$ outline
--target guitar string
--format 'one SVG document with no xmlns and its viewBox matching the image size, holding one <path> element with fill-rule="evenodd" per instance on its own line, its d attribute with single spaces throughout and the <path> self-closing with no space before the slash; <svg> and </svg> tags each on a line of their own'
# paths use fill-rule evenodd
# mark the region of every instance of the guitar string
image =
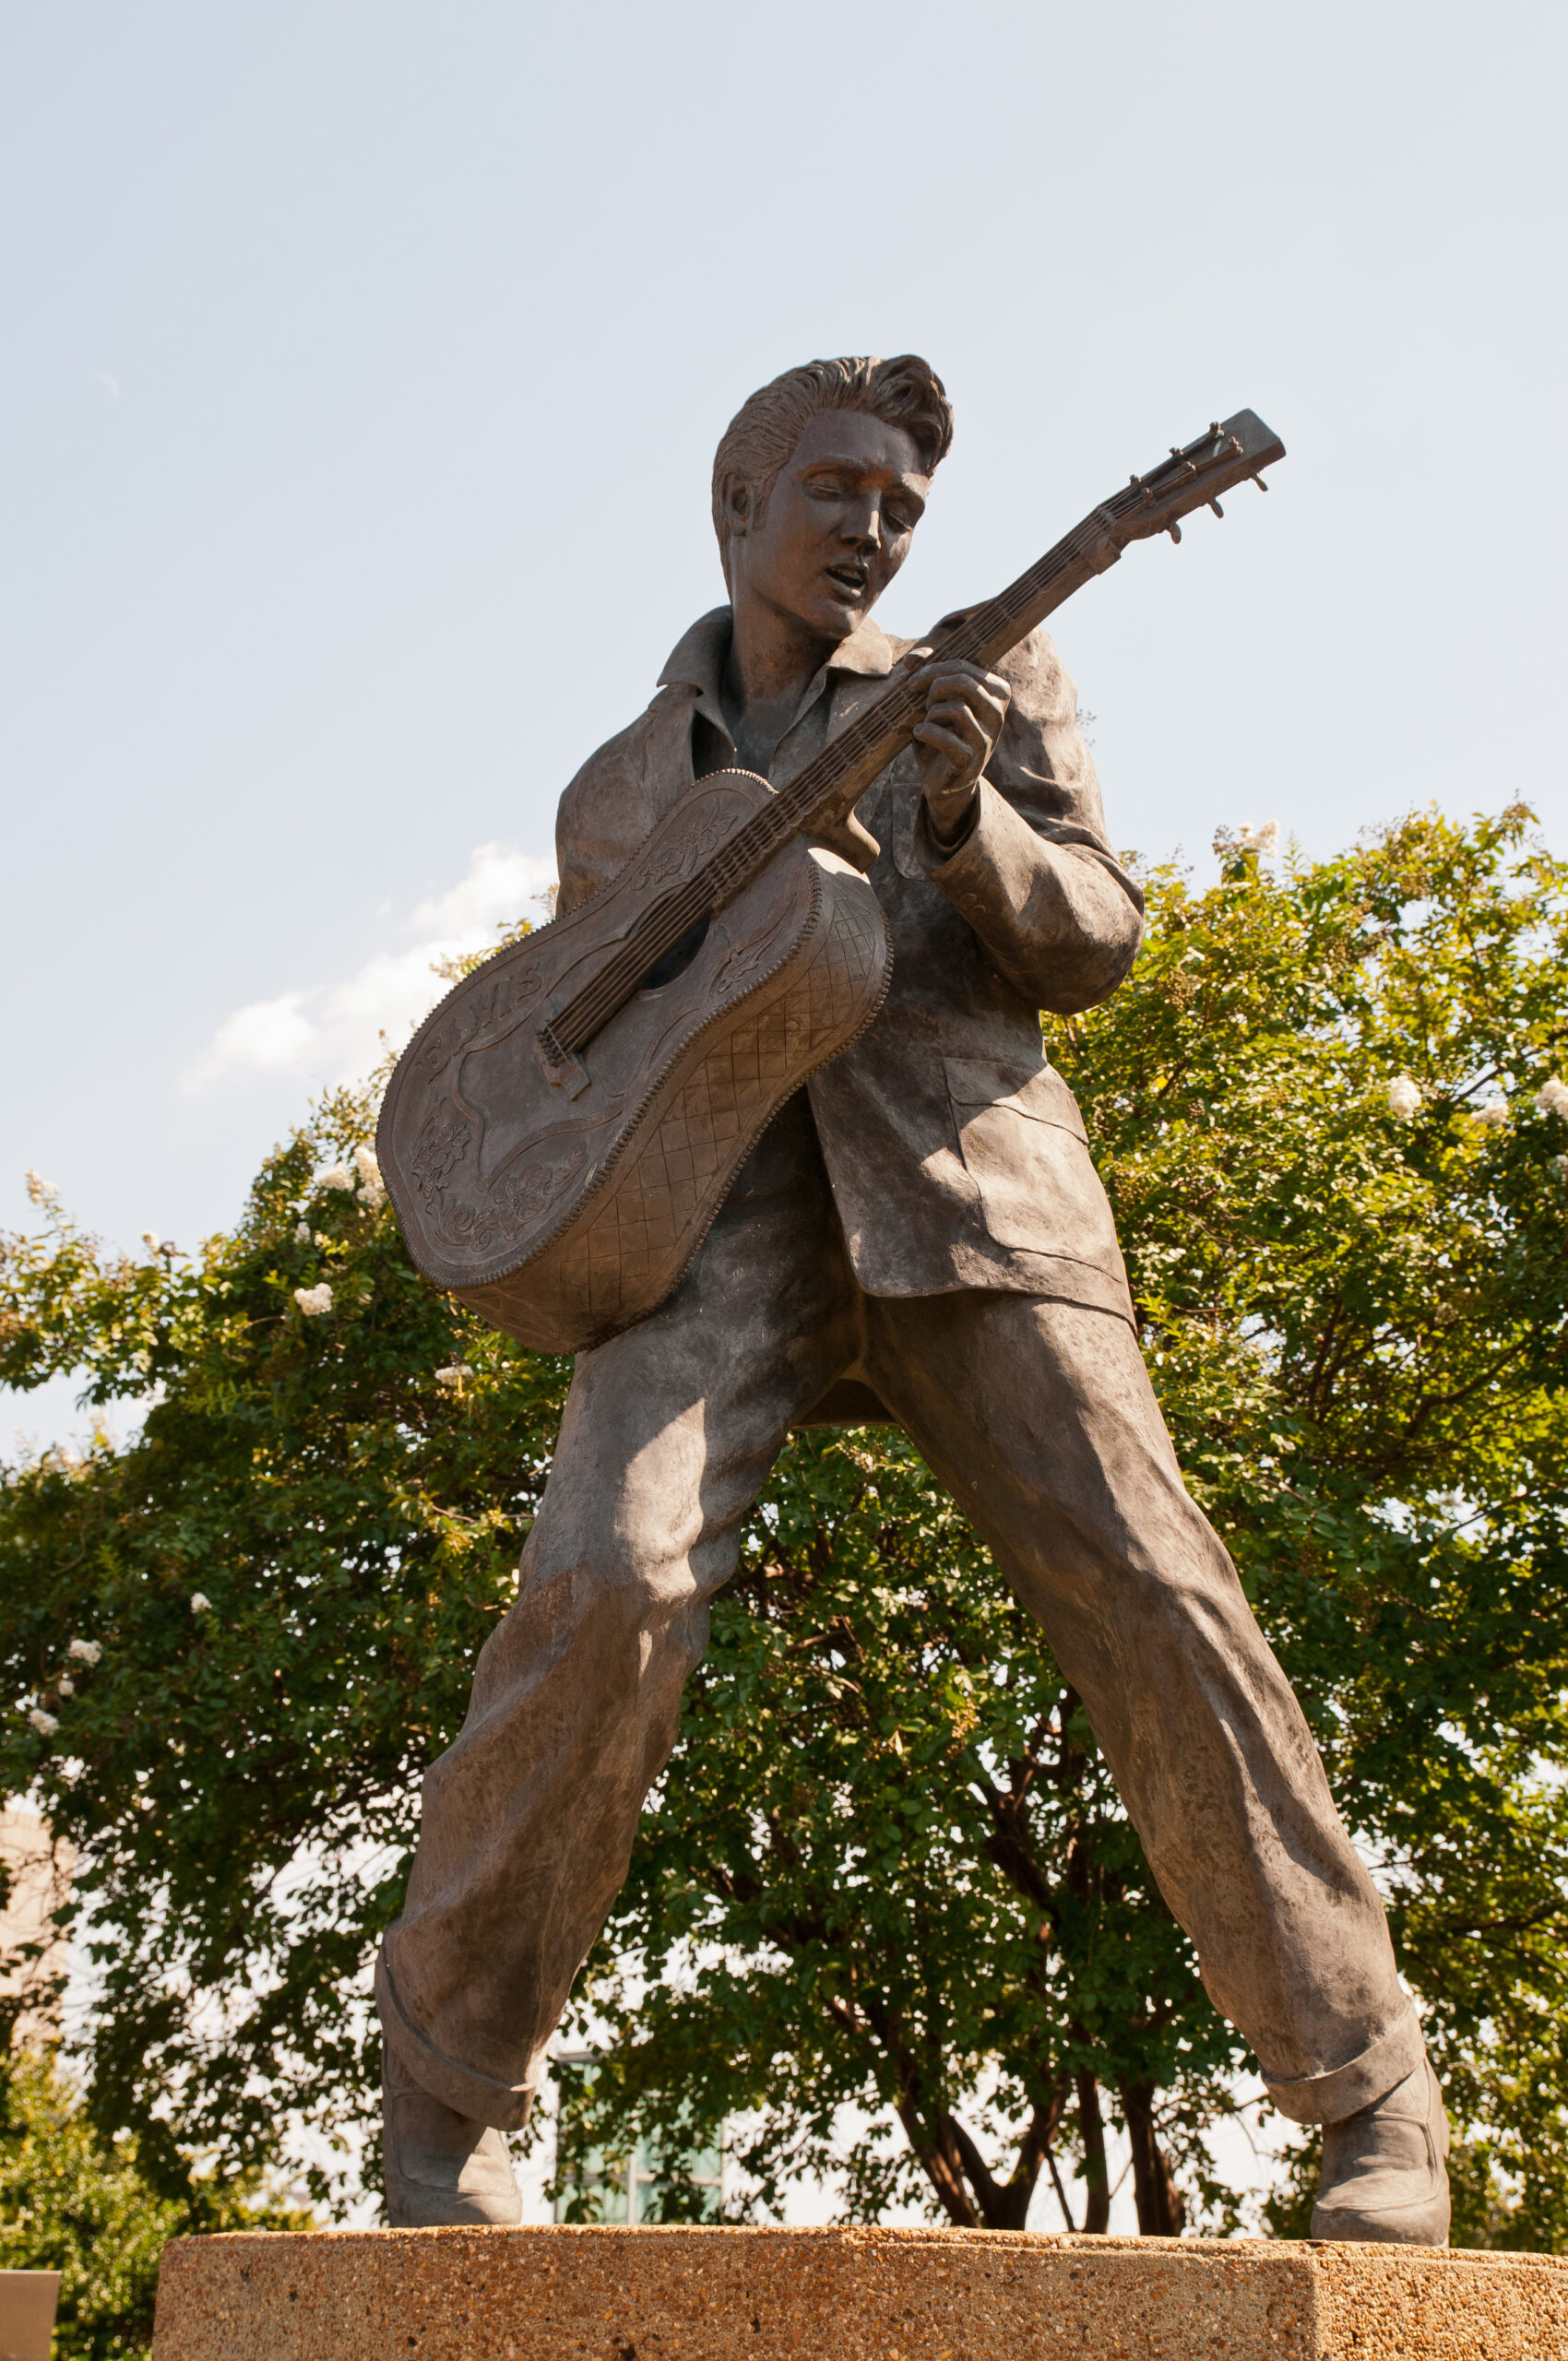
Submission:
<svg viewBox="0 0 1568 2361">
<path fill-rule="evenodd" d="M 909 741 L 925 695 L 910 682 L 885 694 L 792 781 L 738 830 L 677 894 L 659 903 L 624 945 L 548 1025 L 554 1040 L 566 1054 L 585 1046 L 636 991 L 642 978 L 718 901 L 749 881 L 790 836 L 823 820 L 845 780 L 877 754 L 873 778 Z M 940 645 L 943 657 L 965 660 L 1004 653 L 1021 635 L 1012 626 L 1099 542 L 1108 522 L 1120 522 L 1150 501 L 1142 481 L 1112 495 L 997 596 L 976 609 Z"/>
<path fill-rule="evenodd" d="M 553 1021 L 550 1028 L 564 1051 L 583 1047 L 630 997 L 649 967 L 677 944 L 698 919 L 758 871 L 789 836 L 824 817 L 822 807 L 836 799 L 845 778 L 876 755 L 874 777 L 908 742 L 925 698 L 911 683 L 886 694 L 803 772 L 740 829 L 679 892 L 658 906 L 622 950 Z M 959 659 L 981 654 L 999 631 L 1006 634 L 1002 651 L 1015 641 L 1014 621 L 1098 541 L 1098 515 L 1085 521 L 1007 589 L 969 615 L 942 644 L 942 655 Z M 1137 506 L 1123 493 L 1114 505 Z"/>
<path fill-rule="evenodd" d="M 749 879 L 791 833 L 824 816 L 821 807 L 834 800 L 846 777 L 876 754 L 878 773 L 907 741 L 924 696 L 909 683 L 884 695 L 773 801 L 752 817 L 679 893 L 659 904 L 624 948 L 553 1021 L 551 1029 L 564 1050 L 583 1047 L 635 991 L 642 977 L 718 899 Z M 984 651 L 997 633 L 1006 632 L 1004 649 L 1015 640 L 1014 622 L 1099 541 L 1108 510 L 1116 521 L 1143 504 L 1142 488 L 1122 492 L 1084 521 L 1006 589 L 974 611 L 943 642 L 942 654 L 960 659 Z"/>
</svg>

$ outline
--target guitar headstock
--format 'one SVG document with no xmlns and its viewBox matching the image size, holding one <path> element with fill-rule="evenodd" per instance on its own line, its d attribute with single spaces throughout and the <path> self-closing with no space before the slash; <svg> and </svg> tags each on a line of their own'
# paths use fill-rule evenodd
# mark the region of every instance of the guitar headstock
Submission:
<svg viewBox="0 0 1568 2361">
<path fill-rule="evenodd" d="M 1119 544 L 1167 531 L 1177 541 L 1181 540 L 1180 519 L 1202 506 L 1213 505 L 1218 515 L 1219 494 L 1250 478 L 1266 492 L 1260 470 L 1286 456 L 1284 445 L 1254 412 L 1245 409 L 1223 422 L 1216 422 L 1204 433 L 1141 476 L 1132 477 L 1129 491 L 1116 498 L 1114 537 Z"/>
</svg>

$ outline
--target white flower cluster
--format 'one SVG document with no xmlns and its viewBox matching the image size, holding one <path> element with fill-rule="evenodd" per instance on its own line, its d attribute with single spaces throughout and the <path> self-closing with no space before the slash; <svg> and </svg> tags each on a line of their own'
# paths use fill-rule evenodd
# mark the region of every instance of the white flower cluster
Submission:
<svg viewBox="0 0 1568 2361">
<path fill-rule="evenodd" d="M 441 1367 L 434 1371 L 435 1382 L 450 1389 L 459 1389 L 464 1381 L 473 1376 L 474 1371 L 470 1364 L 458 1363 Z"/>
<path fill-rule="evenodd" d="M 356 1189 L 367 1209 L 375 1210 L 386 1201 L 387 1193 L 374 1149 L 368 1144 L 362 1144 L 353 1150 L 350 1159 L 333 1165 L 317 1176 L 312 1186 L 315 1192 L 332 1191 L 353 1194 Z"/>
<path fill-rule="evenodd" d="M 1386 1087 L 1387 1103 L 1391 1111 L 1396 1116 L 1407 1121 L 1412 1119 L 1420 1110 L 1422 1095 L 1419 1085 L 1408 1075 L 1401 1075 L 1389 1082 Z"/>
<path fill-rule="evenodd" d="M 190 1612 L 196 1616 L 204 1616 L 211 1612 L 211 1602 L 204 1593 L 198 1591 L 193 1594 L 189 1602 Z"/>
<path fill-rule="evenodd" d="M 1492 1097 L 1482 1104 L 1477 1111 L 1479 1121 L 1490 1128 L 1500 1129 L 1507 1125 L 1509 1116 L 1506 1101 L 1501 1097 Z"/>
<path fill-rule="evenodd" d="M 77 1638 L 71 1641 L 66 1653 L 72 1658 L 91 1667 L 96 1667 L 101 1659 L 102 1648 L 101 1643 Z"/>
<path fill-rule="evenodd" d="M 1551 1076 L 1537 1093 L 1536 1105 L 1540 1112 L 1568 1117 L 1568 1086 L 1559 1077 Z"/>
<path fill-rule="evenodd" d="M 361 1193 L 367 1206 L 374 1211 L 386 1201 L 387 1193 L 376 1156 L 370 1145 L 361 1145 L 354 1150 L 352 1161 L 359 1177 Z"/>
<path fill-rule="evenodd" d="M 1236 842 L 1241 851 L 1256 854 L 1260 859 L 1272 859 L 1277 851 L 1279 837 L 1279 824 L 1276 819 L 1255 825 L 1244 825 L 1237 831 Z"/>
<path fill-rule="evenodd" d="M 333 1307 L 333 1291 L 329 1285 L 324 1282 L 313 1287 L 293 1290 L 293 1299 L 301 1311 L 308 1316 L 319 1316 L 329 1312 Z"/>
<path fill-rule="evenodd" d="M 148 1229 L 141 1233 L 143 1241 L 152 1254 L 157 1254 L 160 1251 L 161 1240 L 155 1231 Z"/>
<path fill-rule="evenodd" d="M 312 1238 L 312 1231 L 309 1222 L 302 1219 L 296 1225 L 293 1234 L 294 1241 L 301 1244 L 310 1244 Z"/>
<path fill-rule="evenodd" d="M 60 1728 L 57 1717 L 40 1707 L 34 1707 L 29 1712 L 28 1720 L 34 1730 L 42 1736 L 51 1737 Z"/>
<path fill-rule="evenodd" d="M 43 1179 L 36 1169 L 29 1169 L 25 1175 L 28 1197 L 34 1205 L 47 1205 L 56 1199 L 58 1192 L 56 1185 Z"/>
</svg>

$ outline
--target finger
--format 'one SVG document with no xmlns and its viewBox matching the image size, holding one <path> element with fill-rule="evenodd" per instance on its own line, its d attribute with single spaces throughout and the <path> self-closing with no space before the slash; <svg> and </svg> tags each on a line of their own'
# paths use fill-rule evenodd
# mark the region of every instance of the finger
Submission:
<svg viewBox="0 0 1568 2361">
<path fill-rule="evenodd" d="M 978 693 L 967 698 L 934 699 L 928 705 L 924 718 L 936 719 L 946 727 L 961 727 L 970 723 L 986 737 L 988 742 L 994 743 L 1002 730 L 1005 716 Z"/>
<path fill-rule="evenodd" d="M 932 676 L 927 694 L 927 711 L 942 706 L 960 702 L 974 710 L 989 722 L 994 732 L 999 731 L 1005 718 L 1008 701 L 1004 693 L 1000 698 L 992 693 L 982 677 L 954 676 L 949 674 Z"/>
<path fill-rule="evenodd" d="M 907 651 L 902 660 L 905 669 L 914 672 L 932 658 L 933 651 L 930 645 L 920 644 Z"/>
<path fill-rule="evenodd" d="M 984 717 L 978 715 L 968 705 L 955 703 L 929 708 L 924 718 L 926 722 L 961 738 L 968 746 L 983 759 L 988 756 L 995 742 L 996 729 L 987 729 Z"/>
<path fill-rule="evenodd" d="M 963 682 L 975 682 L 1004 707 L 1010 701 L 1011 686 L 1004 677 L 965 660 L 939 656 L 924 667 L 919 677 L 929 677 L 932 684 L 949 681 L 956 684 Z"/>
<path fill-rule="evenodd" d="M 968 772 L 974 769 L 978 754 L 983 762 L 982 751 L 973 747 L 954 732 L 936 728 L 929 723 L 923 723 L 913 732 L 917 742 L 947 756 L 955 765 Z"/>
</svg>

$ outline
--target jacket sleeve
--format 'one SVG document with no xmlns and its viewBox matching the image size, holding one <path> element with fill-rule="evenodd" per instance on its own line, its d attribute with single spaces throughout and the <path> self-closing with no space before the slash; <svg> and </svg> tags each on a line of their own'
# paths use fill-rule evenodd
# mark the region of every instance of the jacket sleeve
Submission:
<svg viewBox="0 0 1568 2361">
<path fill-rule="evenodd" d="M 915 848 L 927 874 L 975 930 L 1000 972 L 1024 997 L 1057 1014 L 1073 1014 L 1106 999 L 1131 969 L 1142 937 L 1143 893 L 1115 859 L 1107 841 L 1094 763 L 1076 723 L 1076 692 L 1045 632 L 1036 631 L 998 667 L 1013 689 L 1008 716 L 978 798 L 970 829 L 956 848 L 944 853 L 929 836 L 923 802 L 915 827 Z"/>
</svg>

